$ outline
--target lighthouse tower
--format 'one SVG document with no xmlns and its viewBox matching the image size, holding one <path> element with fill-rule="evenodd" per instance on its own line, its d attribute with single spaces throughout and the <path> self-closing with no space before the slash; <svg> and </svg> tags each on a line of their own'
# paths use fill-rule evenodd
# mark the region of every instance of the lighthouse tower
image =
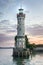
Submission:
<svg viewBox="0 0 43 65">
<path fill-rule="evenodd" d="M 19 9 L 19 13 L 17 15 L 17 39 L 16 44 L 16 48 L 25 48 L 25 21 L 24 23 L 25 18 L 25 14 L 23 13 L 23 9 L 21 9 L 23 8 Z"/>
<path fill-rule="evenodd" d="M 21 9 L 23 8 L 19 9 L 19 13 L 17 13 L 17 35 L 15 37 L 15 48 L 13 48 L 13 58 L 18 57 L 27 57 L 25 58 L 29 57 L 29 49 L 26 48 L 26 43 L 25 30 L 25 21 L 24 23 L 25 18 L 25 14 L 23 13 L 23 9 Z"/>
</svg>

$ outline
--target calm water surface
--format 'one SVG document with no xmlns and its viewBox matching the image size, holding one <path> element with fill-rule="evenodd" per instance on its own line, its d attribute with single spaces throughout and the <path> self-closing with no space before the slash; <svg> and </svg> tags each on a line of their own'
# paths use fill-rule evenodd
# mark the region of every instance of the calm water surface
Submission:
<svg viewBox="0 0 43 65">
<path fill-rule="evenodd" d="M 0 65 L 43 65 L 43 53 L 38 53 L 34 55 L 31 56 L 31 54 L 28 59 L 20 59 L 18 58 L 13 60 L 13 59 L 12 55 L 13 51 L 12 49 L 0 49 Z"/>
</svg>

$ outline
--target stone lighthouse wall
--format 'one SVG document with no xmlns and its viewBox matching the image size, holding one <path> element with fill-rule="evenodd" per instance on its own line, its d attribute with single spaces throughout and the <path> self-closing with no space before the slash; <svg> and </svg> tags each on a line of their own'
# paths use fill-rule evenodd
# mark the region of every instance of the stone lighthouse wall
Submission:
<svg viewBox="0 0 43 65">
<path fill-rule="evenodd" d="M 17 29 L 17 38 L 16 47 L 19 48 L 25 48 L 25 26 L 24 22 L 25 18 L 25 14 L 22 12 L 23 13 L 19 12 L 17 15 L 17 22 L 18 20 L 17 24 L 18 22 Z"/>
</svg>

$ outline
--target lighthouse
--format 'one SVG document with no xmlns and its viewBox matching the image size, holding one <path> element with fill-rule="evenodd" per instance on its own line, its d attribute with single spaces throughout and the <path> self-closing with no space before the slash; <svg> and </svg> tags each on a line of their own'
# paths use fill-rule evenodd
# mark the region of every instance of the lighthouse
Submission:
<svg viewBox="0 0 43 65">
<path fill-rule="evenodd" d="M 16 48 L 25 48 L 26 47 L 25 44 L 25 14 L 23 13 L 23 9 L 21 9 L 23 8 L 19 9 L 19 13 L 17 13 L 17 36 L 16 45 L 15 43 Z"/>
<path fill-rule="evenodd" d="M 26 48 L 26 44 L 25 31 L 25 15 L 23 11 L 25 9 L 20 8 L 19 11 L 19 13 L 17 13 L 17 35 L 15 37 L 15 48 L 13 48 L 13 57 L 29 57 L 29 49 Z"/>
</svg>

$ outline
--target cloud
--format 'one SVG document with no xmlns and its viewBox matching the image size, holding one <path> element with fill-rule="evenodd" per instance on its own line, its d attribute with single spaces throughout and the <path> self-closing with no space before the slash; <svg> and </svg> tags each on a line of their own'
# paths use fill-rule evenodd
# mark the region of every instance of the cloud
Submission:
<svg viewBox="0 0 43 65">
<path fill-rule="evenodd" d="M 17 26 L 16 24 L 11 24 L 9 20 L 1 20 L 0 23 L 0 46 L 4 46 L 2 45 L 6 46 L 4 45 L 9 46 L 10 46 L 11 43 L 12 43 L 11 47 L 13 45 L 14 41 L 14 38 Z M 3 31 L 4 29 L 4 33 Z M 1 33 L 1 31 L 2 31 L 2 32 Z"/>
<path fill-rule="evenodd" d="M 15 24 L 11 26 L 13 28 L 9 30 L 6 31 L 10 33 L 13 32 L 11 33 L 15 32 L 16 34 L 17 30 L 17 25 Z"/>
<path fill-rule="evenodd" d="M 1 13 L 0 11 L 0 15 L 3 15 L 2 11 Z"/>
<path fill-rule="evenodd" d="M 3 42 L 3 44 L 6 40 L 6 42 L 12 40 L 13 40 L 13 36 L 8 36 L 5 34 L 0 34 L 0 42 Z"/>
<path fill-rule="evenodd" d="M 9 27 L 10 29 L 11 24 L 10 26 L 10 21 L 8 20 L 1 20 L 0 23 L 0 29 L 6 29 L 6 31 Z"/>
<path fill-rule="evenodd" d="M 31 27 L 27 27 L 27 32 L 32 35 L 43 35 L 43 26 L 39 25 L 34 25 Z"/>
<path fill-rule="evenodd" d="M 0 8 L 2 9 L 6 8 L 5 9 L 9 7 L 10 6 L 14 5 L 16 0 L 0 0 Z"/>
<path fill-rule="evenodd" d="M 2 7 L 6 7 L 9 2 L 9 0 L 0 0 L 0 9 Z"/>
<path fill-rule="evenodd" d="M 9 20 L 2 20 L 1 19 L 0 24 L 9 24 Z"/>
<path fill-rule="evenodd" d="M 0 23 L 0 30 L 5 30 L 7 32 L 16 32 L 17 31 L 16 28 L 17 30 L 17 25 L 15 24 L 9 24 L 12 23 L 8 20 L 1 20 Z"/>
<path fill-rule="evenodd" d="M 0 13 L 0 18 L 2 18 L 4 14 L 1 12 Z"/>
<path fill-rule="evenodd" d="M 16 32 L 18 32 L 14 29 L 12 30 L 7 30 L 8 34 L 9 33 L 13 32 L 11 33 Z"/>
<path fill-rule="evenodd" d="M 10 28 L 9 20 L 1 20 L 0 23 L 0 30 L 5 30 L 5 31 Z"/>
<path fill-rule="evenodd" d="M 0 34 L 0 47 L 7 47 L 5 46 L 13 47 L 14 45 L 14 36 L 12 36 L 8 35 L 8 36 L 5 34 Z"/>
<path fill-rule="evenodd" d="M 8 46 L 11 47 L 9 46 L 13 47 L 14 45 L 14 41 L 15 43 L 14 38 L 15 37 L 14 33 L 0 33 L 0 47 Z"/>
</svg>

